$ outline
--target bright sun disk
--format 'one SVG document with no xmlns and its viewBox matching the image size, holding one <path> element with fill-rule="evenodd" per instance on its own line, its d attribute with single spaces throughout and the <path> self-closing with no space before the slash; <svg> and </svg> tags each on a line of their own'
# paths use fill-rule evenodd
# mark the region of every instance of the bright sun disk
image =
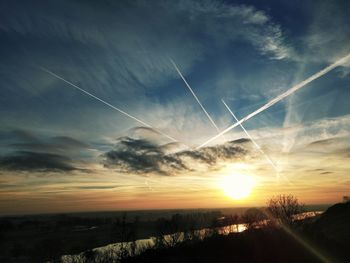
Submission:
<svg viewBox="0 0 350 263">
<path fill-rule="evenodd" d="M 226 196 L 227 196 L 235 200 L 238 200 L 243 199 L 249 196 L 255 184 L 254 180 L 251 176 L 243 174 L 235 173 L 237 174 L 233 174 L 225 176 L 222 180 L 220 184 L 220 186 L 224 192 Z"/>
</svg>

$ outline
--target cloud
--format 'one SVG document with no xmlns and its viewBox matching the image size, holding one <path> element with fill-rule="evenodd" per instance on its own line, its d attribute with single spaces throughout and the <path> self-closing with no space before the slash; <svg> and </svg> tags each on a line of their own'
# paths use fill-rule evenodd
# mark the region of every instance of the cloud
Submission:
<svg viewBox="0 0 350 263">
<path fill-rule="evenodd" d="M 4 132 L 1 132 L 5 135 L 2 139 L 8 144 L 6 146 L 12 149 L 19 150 L 23 150 L 37 152 L 60 153 L 70 151 L 68 152 L 72 152 L 90 148 L 88 144 L 73 138 L 66 136 L 53 136 L 55 137 L 40 136 L 30 131 L 17 129 Z M 9 144 L 8 142 L 13 142 Z"/>
<path fill-rule="evenodd" d="M 314 146 L 325 147 L 336 144 L 337 142 L 337 144 L 343 140 L 340 139 L 343 139 L 338 137 L 336 138 L 331 138 L 318 140 L 314 141 L 309 144 L 310 146 Z"/>
<path fill-rule="evenodd" d="M 305 150 L 307 151 L 311 151 L 315 153 L 323 153 L 334 154 L 341 158 L 350 152 L 350 144 L 348 138 L 348 136 L 344 137 L 345 136 L 337 136 L 339 137 L 334 137 L 326 139 L 316 140 L 305 146 Z"/>
<path fill-rule="evenodd" d="M 261 53 L 275 59 L 289 58 L 290 48 L 286 46 L 281 28 L 265 13 L 251 6 L 231 4 L 208 0 L 204 1 L 163 1 L 154 1 L 151 6 L 147 1 L 133 1 L 102 2 L 97 6 L 91 2 L 77 4 L 68 0 L 51 5 L 42 0 L 33 4 L 21 3 L 9 3 L 1 8 L 0 14 L 3 19 L 0 25 L 0 31 L 9 36 L 15 36 L 27 41 L 24 52 L 18 54 L 26 61 L 30 61 L 34 64 L 42 64 L 53 70 L 64 70 L 65 76 L 72 81 L 82 81 L 89 88 L 103 87 L 103 95 L 111 93 L 122 96 L 143 92 L 145 87 L 154 89 L 176 75 L 168 60 L 168 56 L 174 57 L 186 72 L 200 59 L 217 51 L 218 47 L 228 47 L 233 43 L 242 41 L 251 45 Z M 26 77 L 19 79 L 21 86 L 30 87 L 31 91 L 39 91 L 30 76 L 34 72 L 26 72 Z M 2 71 L 16 80 L 12 69 L 4 67 Z M 51 84 L 48 80 L 35 74 L 35 77 L 45 84 Z M 24 85 L 22 79 L 26 79 L 28 85 Z M 12 58 L 7 54 L 6 59 Z M 50 50 L 44 49 L 48 45 Z M 17 61 L 22 60 L 16 56 Z"/>
<path fill-rule="evenodd" d="M 29 141 L 37 141 L 38 139 L 38 137 L 33 133 L 29 131 L 21 129 L 22 130 L 16 129 L 18 130 L 14 130 L 10 131 L 13 137 L 17 138 L 18 140 Z"/>
<path fill-rule="evenodd" d="M 44 136 L 25 130 L 10 130 L 6 131 L 1 131 L 0 141 L 4 149 L 0 156 L 0 169 L 4 170 L 33 171 L 45 172 L 48 171 L 68 171 L 77 170 L 76 164 L 82 156 L 82 152 L 86 153 L 91 147 L 87 144 L 83 142 L 67 136 L 56 136 L 52 137 Z"/>
<path fill-rule="evenodd" d="M 114 189 L 120 187 L 119 185 L 98 185 L 94 186 L 80 186 L 74 187 L 78 189 L 89 190 L 99 190 L 110 189 Z"/>
<path fill-rule="evenodd" d="M 188 168 L 184 165 L 182 161 L 174 157 L 165 155 L 158 146 L 148 141 L 141 139 L 132 139 L 128 137 L 124 137 L 118 142 L 115 149 L 104 154 L 104 166 L 110 168 L 115 168 L 122 172 L 145 173 L 150 173 L 167 174 L 167 170 L 188 170 Z"/>
<path fill-rule="evenodd" d="M 350 7 L 348 2 L 344 1 L 340 4 L 336 2 L 329 1 L 325 1 L 314 6 L 310 16 L 312 20 L 310 24 L 306 28 L 306 34 L 303 40 L 305 44 L 304 56 L 309 60 L 330 63 L 350 52 L 350 46 L 349 48 L 350 39 L 349 34 L 350 36 L 349 18 L 347 11 Z M 342 68 L 345 71 L 349 72 L 349 69 Z M 350 64 L 347 64 L 348 68 Z"/>
<path fill-rule="evenodd" d="M 51 171 L 71 171 L 77 169 L 72 164 L 70 159 L 61 155 L 56 154 L 44 153 L 39 153 L 27 151 L 20 151 L 8 156 L 2 157 L 0 159 L 0 169 L 18 171 L 38 171 L 42 172 Z"/>
<path fill-rule="evenodd" d="M 89 145 L 85 143 L 70 137 L 66 136 L 55 136 L 57 137 L 52 137 L 52 142 L 62 146 L 65 148 L 71 148 L 78 149 L 91 147 Z"/>
<path fill-rule="evenodd" d="M 231 141 L 221 145 L 210 147 L 206 147 L 199 150 L 183 150 L 173 153 L 166 154 L 164 150 L 164 145 L 158 145 L 147 140 L 143 139 L 135 139 L 128 137 L 124 137 L 119 139 L 113 150 L 107 152 L 102 156 L 104 166 L 111 169 L 115 169 L 120 172 L 142 174 L 175 175 L 181 173 L 203 170 L 216 169 L 224 162 L 238 160 L 245 157 L 248 152 L 249 147 L 245 147 L 245 143 L 250 140 L 243 139 L 237 141 Z"/>
<path fill-rule="evenodd" d="M 334 172 L 325 171 L 323 172 L 319 173 L 321 174 L 332 174 Z"/>
<path fill-rule="evenodd" d="M 90 1 L 85 2 L 63 1 L 53 4 L 41 1 L 29 4 L 25 2 L 12 2 L 0 7 L 0 39 L 0 54 L 3 62 L 0 66 L 1 85 L 5 89 L 0 107 L 3 122 L 10 126 L 23 126 L 42 129 L 43 125 L 52 131 L 61 130 L 68 134 L 72 132 L 90 138 L 94 136 L 108 136 L 120 133 L 136 124 L 129 120 L 74 90 L 65 84 L 38 70 L 35 65 L 44 66 L 107 101 L 158 127 L 170 130 L 179 127 L 179 132 L 183 133 L 181 123 L 193 127 L 191 115 L 195 115 L 195 122 L 199 120 L 196 107 L 191 108 L 192 99 L 184 100 L 188 96 L 168 58 L 172 57 L 186 75 L 213 68 L 212 61 L 216 64 L 215 69 L 220 72 L 224 67 L 228 74 L 235 71 L 222 57 L 234 61 L 238 55 L 247 56 L 260 54 L 259 59 L 278 59 L 290 57 L 290 49 L 285 42 L 282 28 L 265 12 L 248 5 L 238 5 L 226 2 L 206 0 L 173 1 L 163 0 L 154 1 L 150 4 L 144 0 L 139 1 L 102 1 L 97 4 Z M 205 79 L 193 88 L 201 87 L 197 94 L 207 106 L 218 125 L 226 126 L 228 122 L 221 122 L 220 107 L 215 107 L 218 96 L 226 96 L 227 90 L 238 94 L 258 94 L 254 87 L 261 87 L 261 80 L 245 85 L 252 87 L 253 91 L 243 89 L 236 92 L 236 84 L 229 83 L 220 89 L 216 83 L 210 83 Z M 251 79 L 251 63 L 246 62 L 249 66 L 249 79 Z M 179 120 L 182 114 L 185 120 Z M 246 76 L 238 72 L 238 76 Z M 269 82 L 265 88 L 271 87 Z M 209 76 L 216 78 L 214 73 Z"/>
<path fill-rule="evenodd" d="M 137 137 L 123 137 L 118 140 L 113 150 L 108 150 L 102 156 L 103 164 L 107 168 L 126 173 L 173 175 L 177 175 L 182 173 L 203 172 L 219 169 L 229 162 L 242 161 L 249 163 L 258 167 L 262 165 L 266 167 L 266 161 L 247 138 L 235 139 L 245 135 L 241 133 L 232 134 L 223 141 L 211 147 L 207 147 L 199 150 L 194 150 L 187 146 L 181 143 L 163 143 L 156 138 L 157 134 L 150 129 L 134 128 L 135 133 L 131 133 Z M 299 155 L 304 156 L 304 165 L 310 158 L 311 162 L 317 158 L 331 154 L 339 158 L 349 153 L 347 151 L 349 144 L 347 139 L 349 135 L 349 125 L 350 115 L 340 117 L 324 119 L 288 127 L 270 127 L 251 130 L 251 134 L 271 157 L 274 160 L 280 160 L 280 164 L 283 169 L 290 169 L 288 163 L 299 165 L 299 160 L 294 162 L 294 158 Z M 298 136 L 293 143 L 292 148 L 290 152 L 281 152 L 281 149 L 284 136 L 292 135 L 298 130 Z M 169 163 L 173 163 L 172 167 Z"/>
</svg>

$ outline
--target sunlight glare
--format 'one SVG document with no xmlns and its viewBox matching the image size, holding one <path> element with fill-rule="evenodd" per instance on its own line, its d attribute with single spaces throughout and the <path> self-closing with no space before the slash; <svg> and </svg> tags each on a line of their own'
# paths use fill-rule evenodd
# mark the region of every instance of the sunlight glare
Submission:
<svg viewBox="0 0 350 263">
<path fill-rule="evenodd" d="M 254 180 L 251 176 L 244 174 L 238 173 L 234 173 L 236 174 L 231 174 L 224 177 L 220 183 L 221 188 L 225 194 L 227 196 L 235 200 L 238 200 L 246 198 L 250 195 L 255 184 Z"/>
</svg>

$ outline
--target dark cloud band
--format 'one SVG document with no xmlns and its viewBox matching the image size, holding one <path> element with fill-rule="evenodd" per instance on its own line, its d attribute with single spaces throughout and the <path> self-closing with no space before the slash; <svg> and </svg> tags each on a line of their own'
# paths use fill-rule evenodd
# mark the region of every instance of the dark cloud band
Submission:
<svg viewBox="0 0 350 263">
<path fill-rule="evenodd" d="M 244 145 L 245 140 L 232 141 L 221 145 L 210 147 L 206 147 L 199 150 L 184 150 L 171 154 L 167 154 L 163 151 L 164 147 L 163 145 L 157 145 L 149 141 L 142 139 L 133 139 L 129 137 L 123 137 L 118 141 L 113 150 L 106 152 L 103 156 L 103 163 L 105 167 L 128 173 L 146 174 L 150 173 L 164 175 L 174 175 L 183 172 L 194 171 L 198 170 L 198 166 L 204 166 L 208 169 L 217 169 L 221 161 L 232 161 L 243 157 L 248 153 L 248 149 Z"/>
<path fill-rule="evenodd" d="M 5 145 L 8 151 L 0 153 L 0 170 L 27 171 L 40 171 L 38 172 L 55 171 L 60 172 L 76 170 L 78 169 L 75 165 L 78 156 L 81 151 L 90 148 L 88 144 L 67 136 L 46 137 L 24 130 L 14 130 L 3 132 L 7 141 L 13 142 Z"/>
<path fill-rule="evenodd" d="M 71 160 L 68 158 L 57 154 L 43 153 L 38 153 L 27 151 L 20 151 L 11 155 L 0 158 L 0 169 L 19 171 L 69 171 L 77 169 L 71 165 Z"/>
</svg>

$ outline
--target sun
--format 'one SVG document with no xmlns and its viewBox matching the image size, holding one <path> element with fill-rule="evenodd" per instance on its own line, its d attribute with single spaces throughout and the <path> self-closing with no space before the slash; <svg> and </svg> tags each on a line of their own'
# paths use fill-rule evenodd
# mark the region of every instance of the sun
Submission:
<svg viewBox="0 0 350 263">
<path fill-rule="evenodd" d="M 220 183 L 221 188 L 225 194 L 227 196 L 235 200 L 240 200 L 246 198 L 250 195 L 255 184 L 254 180 L 251 176 L 244 174 L 236 173 L 234 174 L 228 175 L 224 177 Z"/>
</svg>

